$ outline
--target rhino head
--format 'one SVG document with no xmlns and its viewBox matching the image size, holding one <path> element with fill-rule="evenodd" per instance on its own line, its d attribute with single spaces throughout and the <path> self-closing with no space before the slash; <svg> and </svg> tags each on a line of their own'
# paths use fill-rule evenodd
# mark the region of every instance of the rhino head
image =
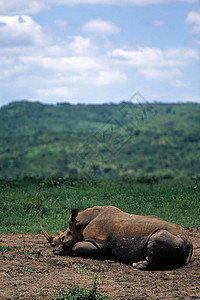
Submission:
<svg viewBox="0 0 200 300">
<path fill-rule="evenodd" d="M 77 241 L 77 235 L 76 235 L 74 230 L 73 230 L 77 222 L 76 217 L 78 214 L 79 209 L 72 209 L 71 214 L 71 216 L 69 220 L 69 226 L 64 232 L 60 231 L 59 230 L 59 234 L 56 236 L 52 236 L 48 234 L 45 230 L 42 225 L 40 225 L 43 233 L 46 238 L 52 247 L 54 247 L 53 252 L 56 255 L 65 255 L 70 254 L 73 246 Z"/>
</svg>

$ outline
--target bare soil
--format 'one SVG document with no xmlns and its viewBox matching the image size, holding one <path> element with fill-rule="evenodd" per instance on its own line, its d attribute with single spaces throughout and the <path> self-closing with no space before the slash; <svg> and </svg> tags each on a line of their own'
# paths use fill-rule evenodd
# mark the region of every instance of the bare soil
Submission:
<svg viewBox="0 0 200 300">
<path fill-rule="evenodd" d="M 76 257 L 63 257 L 54 255 L 50 246 L 42 235 L 4 234 L 0 235 L 0 244 L 4 246 L 13 246 L 12 250 L 5 253 L 0 253 L 0 299 L 55 299 L 58 295 L 58 290 L 60 286 L 67 291 L 70 285 L 77 285 L 80 287 L 90 289 L 94 281 L 95 274 L 98 276 L 98 291 L 103 294 L 107 294 L 110 299 L 200 299 L 200 228 L 188 230 L 190 236 L 194 246 L 194 252 L 191 263 L 174 270 L 160 271 L 139 271 L 134 269 L 129 265 L 108 260 L 101 261 Z M 31 253 L 33 249 L 37 249 L 39 253 Z"/>
</svg>

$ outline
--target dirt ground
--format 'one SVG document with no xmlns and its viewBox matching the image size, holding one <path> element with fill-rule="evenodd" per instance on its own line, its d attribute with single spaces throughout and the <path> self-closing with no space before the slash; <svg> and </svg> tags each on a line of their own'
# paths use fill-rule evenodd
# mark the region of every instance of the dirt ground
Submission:
<svg viewBox="0 0 200 300">
<path fill-rule="evenodd" d="M 194 246 L 194 252 L 191 263 L 180 268 L 168 271 L 139 271 L 134 269 L 129 265 L 124 264 L 108 260 L 104 261 L 71 257 L 66 257 L 56 256 L 52 253 L 52 249 L 42 235 L 30 235 L 14 234 L 0 235 L 0 245 L 7 246 L 12 246 L 11 250 L 5 253 L 0 252 L 0 299 L 55 299 L 58 295 L 58 289 L 61 287 L 67 290 L 70 285 L 77 285 L 81 287 L 89 289 L 93 283 L 96 274 L 98 277 L 98 291 L 103 294 L 107 294 L 110 299 L 200 299 L 200 227 L 199 230 L 193 229 L 188 231 Z"/>
</svg>

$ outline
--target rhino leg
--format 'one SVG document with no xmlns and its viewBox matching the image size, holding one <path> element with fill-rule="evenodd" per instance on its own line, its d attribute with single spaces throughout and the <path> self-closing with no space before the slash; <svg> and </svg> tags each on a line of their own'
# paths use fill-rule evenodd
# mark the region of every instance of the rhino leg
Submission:
<svg viewBox="0 0 200 300">
<path fill-rule="evenodd" d="M 133 267 L 144 270 L 149 269 L 168 269 L 172 268 L 177 267 L 185 263 L 186 263 L 189 252 L 189 247 L 186 239 L 181 238 L 180 236 L 176 236 L 172 234 L 165 230 L 160 230 L 154 234 L 150 237 L 147 246 L 147 257 L 145 261 L 138 262 L 133 264 Z"/>
<path fill-rule="evenodd" d="M 72 253 L 74 256 L 87 257 L 92 258 L 101 259 L 105 258 L 106 248 L 104 244 L 98 244 L 92 241 L 93 242 L 87 241 L 82 241 L 77 243 L 73 246 Z"/>
<path fill-rule="evenodd" d="M 137 268 L 139 270 L 145 270 L 149 269 L 149 264 L 147 259 L 144 261 L 142 261 L 135 263 L 132 264 L 133 268 Z"/>
</svg>

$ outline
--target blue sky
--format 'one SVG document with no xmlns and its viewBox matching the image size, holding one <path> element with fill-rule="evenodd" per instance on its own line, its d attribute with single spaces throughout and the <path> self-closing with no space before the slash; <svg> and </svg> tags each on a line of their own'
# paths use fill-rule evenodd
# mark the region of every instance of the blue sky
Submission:
<svg viewBox="0 0 200 300">
<path fill-rule="evenodd" d="M 79 103 L 92 103 L 119 102 L 123 100 L 127 100 L 138 91 L 147 101 L 172 102 L 183 102 L 187 101 L 200 102 L 200 0 L 38 0 L 9 0 L 5 1 L 0 0 L 0 107 L 14 100 L 26 99 L 48 103 L 64 102 Z"/>
</svg>

